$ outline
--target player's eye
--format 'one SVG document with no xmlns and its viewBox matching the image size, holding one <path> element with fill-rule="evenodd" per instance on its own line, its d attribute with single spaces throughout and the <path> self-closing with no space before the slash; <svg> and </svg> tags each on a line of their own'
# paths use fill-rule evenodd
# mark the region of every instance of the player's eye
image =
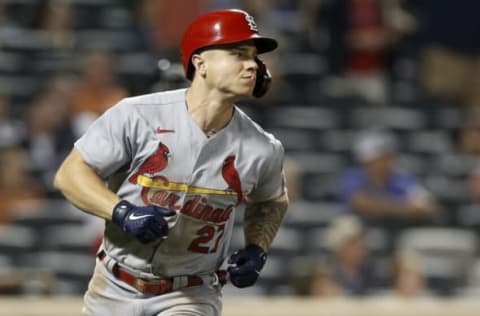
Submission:
<svg viewBox="0 0 480 316">
<path fill-rule="evenodd" d="M 245 52 L 239 50 L 235 50 L 230 53 L 233 55 L 239 57 L 243 57 L 245 54 Z"/>
<path fill-rule="evenodd" d="M 247 51 L 242 50 L 239 50 L 237 51 L 232 52 L 232 53 L 237 59 L 243 61 L 253 59 L 255 56 L 255 54 L 253 54 Z"/>
</svg>

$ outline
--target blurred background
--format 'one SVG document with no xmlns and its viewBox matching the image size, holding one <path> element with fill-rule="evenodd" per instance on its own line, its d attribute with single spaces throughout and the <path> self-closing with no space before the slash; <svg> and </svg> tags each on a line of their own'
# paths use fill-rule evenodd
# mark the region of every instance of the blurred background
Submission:
<svg viewBox="0 0 480 316">
<path fill-rule="evenodd" d="M 52 297 L 83 294 L 94 266 L 94 254 L 102 236 L 103 222 L 72 207 L 52 186 L 53 176 L 61 161 L 93 120 L 123 97 L 188 86 L 180 63 L 179 42 L 186 25 L 198 14 L 217 8 L 243 8 L 253 15 L 262 33 L 279 39 L 280 49 L 263 57 L 274 77 L 272 89 L 264 99 L 242 101 L 240 107 L 283 142 L 286 150 L 285 170 L 292 205 L 273 245 L 258 285 L 241 291 L 227 285 L 224 296 L 358 297 L 480 297 L 480 250 L 478 245 L 480 222 L 480 43 L 480 1 L 418 0 L 183 0 L 1 0 L 0 7 L 0 295 Z M 243 244 L 242 214 L 237 214 L 232 250 Z"/>
</svg>

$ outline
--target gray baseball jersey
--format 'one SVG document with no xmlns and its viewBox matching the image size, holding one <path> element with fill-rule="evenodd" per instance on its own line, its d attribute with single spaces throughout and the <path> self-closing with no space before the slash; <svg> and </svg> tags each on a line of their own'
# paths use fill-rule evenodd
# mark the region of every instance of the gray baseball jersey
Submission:
<svg viewBox="0 0 480 316">
<path fill-rule="evenodd" d="M 157 205 L 175 210 L 177 214 L 168 219 L 170 229 L 168 238 L 164 240 L 143 244 L 111 222 L 106 223 L 104 245 L 106 252 L 117 261 L 146 275 L 170 276 L 212 273 L 220 266 L 226 257 L 233 226 L 235 210 L 244 208 L 246 200 L 263 201 L 276 197 L 283 193 L 283 181 L 282 164 L 284 153 L 281 143 L 263 130 L 236 106 L 230 123 L 215 135 L 207 137 L 190 115 L 186 106 L 185 89 L 181 89 L 129 98 L 123 100 L 103 114 L 74 145 L 88 164 L 105 180 L 123 172 L 126 176 L 115 191 L 121 198 L 137 205 Z"/>
</svg>

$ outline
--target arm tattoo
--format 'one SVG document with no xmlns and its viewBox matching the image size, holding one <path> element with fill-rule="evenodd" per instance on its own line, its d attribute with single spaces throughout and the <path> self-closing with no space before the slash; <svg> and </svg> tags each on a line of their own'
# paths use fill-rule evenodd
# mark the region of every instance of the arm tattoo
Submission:
<svg viewBox="0 0 480 316">
<path fill-rule="evenodd" d="M 247 205 L 245 212 L 244 227 L 246 244 L 255 244 L 267 251 L 277 232 L 285 214 L 288 206 L 288 199 L 285 193 L 284 195 L 276 199 L 264 202 Z"/>
</svg>

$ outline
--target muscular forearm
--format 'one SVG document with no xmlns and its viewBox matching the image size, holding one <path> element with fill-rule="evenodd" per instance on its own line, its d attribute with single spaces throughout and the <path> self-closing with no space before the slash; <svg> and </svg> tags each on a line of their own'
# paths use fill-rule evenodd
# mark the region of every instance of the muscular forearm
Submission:
<svg viewBox="0 0 480 316">
<path fill-rule="evenodd" d="M 272 242 L 278 230 L 288 207 L 288 199 L 286 193 L 277 199 L 259 203 L 254 203 L 247 206 L 245 213 L 245 217 L 244 226 L 246 243 L 258 245 L 266 251 Z"/>
<path fill-rule="evenodd" d="M 61 166 L 56 174 L 54 184 L 57 189 L 60 190 L 71 203 L 88 213 L 110 220 L 112 215 L 112 211 L 114 207 L 120 200 L 118 196 L 107 188 L 102 180 L 91 167 L 87 165 L 77 150 L 73 149 Z"/>
</svg>

